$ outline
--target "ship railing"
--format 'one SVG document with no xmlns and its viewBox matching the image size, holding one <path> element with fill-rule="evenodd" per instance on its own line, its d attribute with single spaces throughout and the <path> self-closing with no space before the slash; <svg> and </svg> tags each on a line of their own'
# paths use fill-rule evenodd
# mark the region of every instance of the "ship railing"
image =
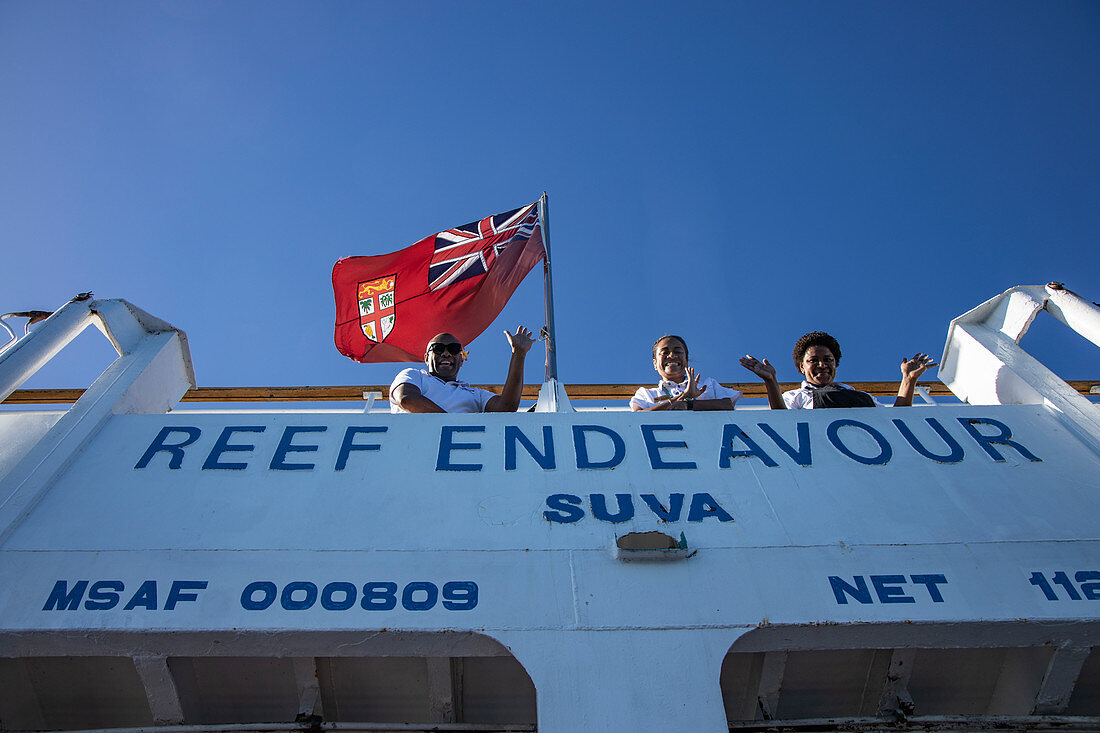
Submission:
<svg viewBox="0 0 1100 733">
<path fill-rule="evenodd" d="M 30 330 L 28 322 L 24 336 L 7 341 L 0 350 L 0 401 L 7 410 L 22 406 L 73 405 L 114 385 L 120 391 L 119 374 L 126 372 L 126 380 L 144 383 L 130 401 L 114 411 L 165 412 L 172 408 L 208 411 L 286 411 L 290 404 L 312 403 L 313 411 L 362 412 L 388 411 L 388 385 L 269 387 L 197 387 L 185 333 L 121 300 L 94 300 L 84 292 Z M 918 404 L 933 405 L 942 399 L 949 404 L 1047 404 L 1074 421 L 1100 428 L 1100 419 L 1092 402 L 1100 397 L 1100 380 L 1064 381 L 1020 348 L 1018 344 L 1040 311 L 1045 311 L 1092 342 L 1100 346 L 1100 308 L 1056 282 L 1043 286 L 1023 286 L 1011 289 L 952 321 L 939 372 L 940 382 L 921 382 L 917 388 Z M 19 389 L 24 382 L 86 328 L 93 325 L 104 333 L 120 356 L 89 389 Z M 622 384 L 562 384 L 553 381 L 543 385 L 526 385 L 521 398 L 538 401 L 538 411 L 571 411 L 573 401 L 581 411 L 625 410 L 637 386 Z M 764 409 L 765 389 L 760 381 L 725 384 L 742 392 L 746 400 L 739 407 Z M 862 381 L 849 384 L 888 402 L 900 385 L 894 381 Z M 359 403 L 354 407 L 332 409 L 331 403 Z M 477 385 L 499 393 L 501 385 Z M 782 383 L 782 390 L 797 388 L 798 383 Z M 171 356 L 162 351 L 171 340 Z"/>
<path fill-rule="evenodd" d="M 180 399 L 180 409 L 206 410 L 203 406 L 233 408 L 229 406 L 285 405 L 289 408 L 295 405 L 333 405 L 343 403 L 360 403 L 338 412 L 388 411 L 389 385 L 344 385 L 337 386 L 257 387 L 198 387 L 187 390 Z M 571 384 L 564 386 L 569 398 L 578 411 L 628 409 L 627 404 L 638 385 L 614 384 Z M 50 405 L 67 405 L 75 402 L 85 393 L 81 388 L 60 389 L 19 389 L 10 394 L 3 404 L 14 406 Z M 936 405 L 942 401 L 959 402 L 947 386 L 939 382 L 921 382 L 916 391 L 920 399 L 915 405 Z M 895 381 L 856 381 L 846 383 L 857 389 L 879 397 L 884 402 L 897 393 L 900 384 Z M 728 387 L 741 391 L 746 399 L 762 401 L 755 405 L 738 404 L 738 409 L 766 409 L 766 394 L 760 382 L 724 383 Z M 1069 388 L 1086 398 L 1100 398 L 1100 379 L 1066 381 Z M 538 398 L 540 386 L 526 384 L 521 395 L 525 403 Z M 487 384 L 477 386 L 500 393 L 501 385 Z M 798 382 L 780 383 L 783 390 L 796 389 Z"/>
<path fill-rule="evenodd" d="M 166 411 L 188 389 L 197 386 L 185 334 L 167 323 L 122 300 L 93 300 L 90 293 L 81 293 L 43 320 L 38 326 L 13 342 L 8 342 L 0 355 L 0 399 L 5 401 L 25 382 L 86 329 L 93 326 L 102 332 L 118 353 L 118 357 L 89 388 L 74 396 L 73 403 L 89 402 L 92 397 L 122 397 L 126 392 L 131 400 L 121 408 L 127 412 Z"/>
</svg>

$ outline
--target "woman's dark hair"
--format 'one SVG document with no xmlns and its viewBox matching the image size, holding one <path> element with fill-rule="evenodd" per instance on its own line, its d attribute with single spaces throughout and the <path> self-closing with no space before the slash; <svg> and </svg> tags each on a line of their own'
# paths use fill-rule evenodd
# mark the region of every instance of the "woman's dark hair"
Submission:
<svg viewBox="0 0 1100 733">
<path fill-rule="evenodd" d="M 654 343 L 652 349 L 652 357 L 655 361 L 656 355 L 656 350 L 659 343 L 663 340 L 671 338 L 679 341 L 683 346 L 685 353 L 685 357 L 689 357 L 688 348 L 685 340 L 681 336 L 673 334 L 666 334 L 657 339 Z"/>
<path fill-rule="evenodd" d="M 836 339 L 826 332 L 815 331 L 805 334 L 797 341 L 792 354 L 796 367 L 800 367 L 806 351 L 813 346 L 822 346 L 828 348 L 832 353 L 838 364 L 842 356 L 840 346 Z"/>
</svg>

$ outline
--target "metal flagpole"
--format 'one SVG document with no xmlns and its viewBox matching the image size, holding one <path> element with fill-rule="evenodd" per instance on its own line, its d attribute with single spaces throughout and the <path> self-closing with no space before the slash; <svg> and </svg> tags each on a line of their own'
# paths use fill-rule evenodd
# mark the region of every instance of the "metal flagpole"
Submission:
<svg viewBox="0 0 1100 733">
<path fill-rule="evenodd" d="M 544 269 L 545 334 L 546 352 L 546 380 L 557 379 L 556 347 L 555 336 L 551 263 L 548 199 L 545 190 L 538 201 L 538 212 L 545 252 Z"/>
</svg>

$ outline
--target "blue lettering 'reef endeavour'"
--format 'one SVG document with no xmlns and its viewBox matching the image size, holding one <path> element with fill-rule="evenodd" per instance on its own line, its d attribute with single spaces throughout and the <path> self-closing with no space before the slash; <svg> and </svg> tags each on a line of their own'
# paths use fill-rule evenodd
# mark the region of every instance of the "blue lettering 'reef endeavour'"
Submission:
<svg viewBox="0 0 1100 733">
<path fill-rule="evenodd" d="M 598 424 L 544 425 L 504 425 L 502 464 L 487 465 L 486 441 L 491 439 L 486 425 L 442 425 L 437 439 L 435 470 L 450 472 L 515 471 L 524 468 L 553 472 L 567 463 L 584 472 L 613 470 L 629 460 L 644 461 L 652 471 L 692 471 L 706 465 L 727 469 L 747 461 L 768 469 L 794 465 L 810 468 L 822 450 L 865 466 L 884 466 L 901 454 L 915 455 L 938 464 L 957 464 L 968 457 L 1005 464 L 1010 458 L 1038 462 L 1043 460 L 1014 435 L 1009 425 L 987 417 L 960 417 L 942 422 L 937 417 L 905 417 L 876 426 L 851 418 L 836 418 L 812 431 L 809 421 L 778 427 L 762 421 L 754 425 L 726 423 L 704 444 L 687 442 L 683 424 L 639 424 L 626 430 Z M 387 425 L 352 426 L 330 433 L 326 425 L 297 425 L 269 431 L 265 425 L 233 425 L 206 432 L 198 426 L 179 425 L 162 427 L 137 460 L 133 469 L 162 468 L 230 472 L 263 466 L 272 471 L 312 471 L 319 467 L 318 458 L 336 453 L 331 470 L 343 471 L 350 462 L 370 460 L 358 453 L 382 451 Z"/>
</svg>

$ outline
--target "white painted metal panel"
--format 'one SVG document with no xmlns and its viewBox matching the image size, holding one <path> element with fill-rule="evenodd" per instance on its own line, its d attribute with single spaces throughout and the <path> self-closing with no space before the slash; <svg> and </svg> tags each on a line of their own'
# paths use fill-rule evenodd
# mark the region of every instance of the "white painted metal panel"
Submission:
<svg viewBox="0 0 1100 733">
<path fill-rule="evenodd" d="M 29 411 L 25 412 L 0 412 L 0 475 L 0 481 L 8 472 L 49 430 L 65 414 L 64 411 Z"/>
<path fill-rule="evenodd" d="M 744 547 L 1093 538 L 1100 495 L 1095 489 L 1100 460 L 1041 406 L 859 411 L 842 416 L 821 412 L 754 413 L 751 418 L 696 415 L 678 421 L 630 414 L 485 416 L 215 415 L 115 416 L 55 483 L 39 507 L 5 544 L 5 549 L 253 549 L 418 550 L 580 549 L 610 546 L 611 536 L 637 530 L 685 531 L 692 547 Z M 572 428 L 591 425 L 621 437 L 624 457 L 611 469 L 579 469 Z M 516 470 L 505 469 L 506 430 L 517 430 L 542 448 L 542 429 L 554 436 L 556 467 L 541 469 L 522 447 L 516 449 Z M 925 422 L 934 418 L 960 448 L 958 461 L 947 463 L 920 456 L 891 421 L 898 420 L 928 449 L 946 455 L 946 445 Z M 732 457 L 727 468 L 720 468 L 724 433 L 728 424 L 737 424 L 774 465 L 756 456 Z M 1002 424 L 1036 462 L 1014 448 L 992 443 L 998 461 L 959 422 L 978 419 L 972 429 L 996 436 Z M 164 428 L 166 444 L 197 436 L 185 449 L 178 469 L 168 468 L 173 455 L 163 450 L 135 469 Z M 629 494 L 634 517 L 618 523 L 594 519 L 591 495 L 602 496 L 609 516 L 620 513 L 615 494 Z M 580 496 L 576 522 L 547 521 L 544 512 L 563 513 L 546 502 L 554 493 Z M 355 436 L 355 440 L 380 446 L 376 451 L 351 451 L 344 470 L 333 470 L 349 428 L 385 431 Z M 758 424 L 792 444 L 803 431 L 812 465 L 803 466 L 782 451 Z M 722 521 L 711 512 L 700 521 L 688 521 L 693 496 L 706 493 L 734 520 Z M 867 430 L 877 431 L 892 455 L 881 465 L 867 465 L 842 453 L 828 436 L 832 430 L 849 452 L 872 458 L 883 453 Z M 293 446 L 315 450 L 283 454 L 284 463 L 312 466 L 292 471 L 271 468 L 289 429 L 324 429 L 291 435 Z M 640 498 L 648 493 L 667 510 L 672 493 L 685 495 L 679 518 L 665 522 Z M 591 462 L 611 460 L 611 439 L 601 432 L 587 433 Z M 686 443 L 687 447 L 660 447 L 658 459 L 681 468 L 655 467 L 641 429 L 653 429 L 654 443 Z M 459 444 L 441 459 L 471 470 L 442 470 L 439 444 Z M 228 430 L 227 445 L 252 448 L 211 454 Z"/>
</svg>

